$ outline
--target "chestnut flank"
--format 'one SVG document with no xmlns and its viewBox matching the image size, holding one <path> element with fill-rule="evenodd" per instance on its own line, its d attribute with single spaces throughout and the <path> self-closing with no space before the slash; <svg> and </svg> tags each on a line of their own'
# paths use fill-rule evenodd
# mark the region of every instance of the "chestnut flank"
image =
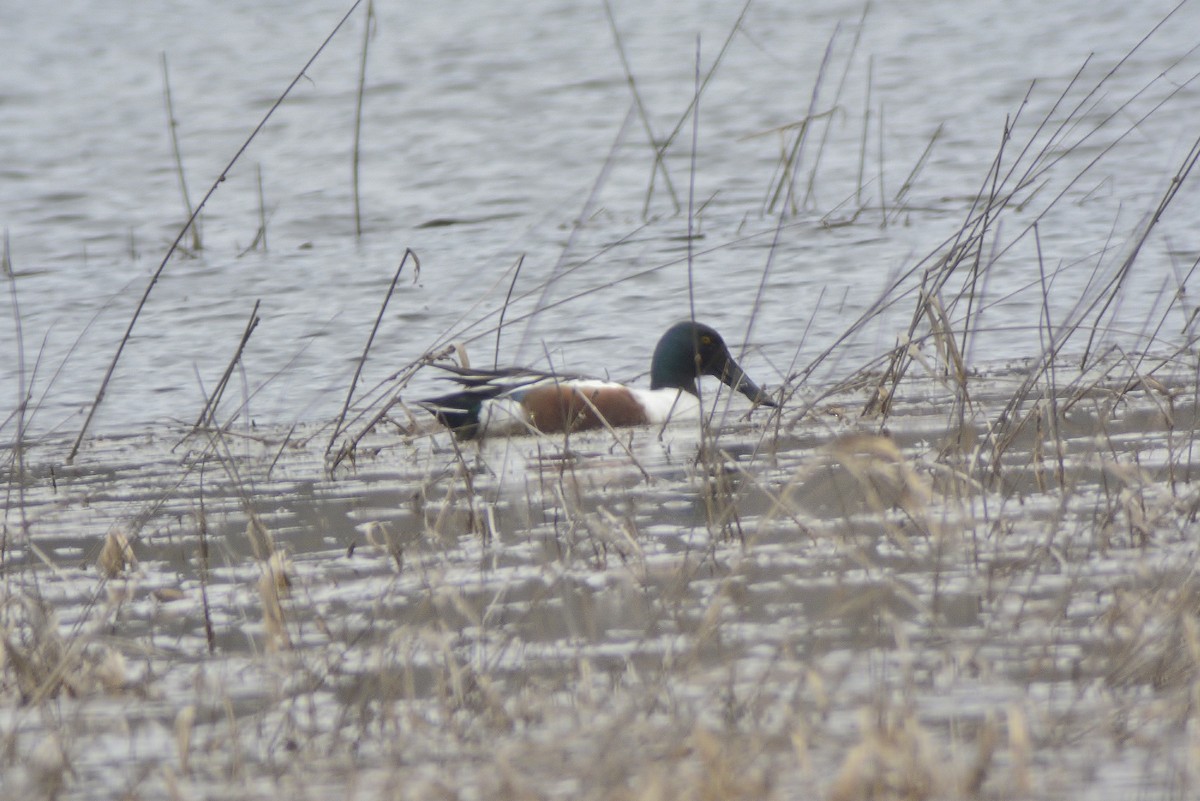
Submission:
<svg viewBox="0 0 1200 801">
<path fill-rule="evenodd" d="M 592 387 L 579 388 L 563 385 L 550 385 L 532 389 L 521 398 L 521 403 L 529 415 L 530 421 L 538 430 L 548 433 L 583 430 L 602 427 L 605 421 L 612 427 L 641 425 L 650 422 L 643 406 L 628 390 L 620 387 Z"/>
</svg>

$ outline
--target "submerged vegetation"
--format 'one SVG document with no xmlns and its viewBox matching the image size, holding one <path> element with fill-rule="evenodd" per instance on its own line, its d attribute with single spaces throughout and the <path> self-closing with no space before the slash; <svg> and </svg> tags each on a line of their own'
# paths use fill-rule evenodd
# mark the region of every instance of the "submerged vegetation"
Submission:
<svg viewBox="0 0 1200 801">
<path fill-rule="evenodd" d="M 1030 120 L 1037 85 L 1001 130 L 996 153 L 943 241 L 896 275 L 860 318 L 803 364 L 801 346 L 774 389 L 783 404 L 747 420 L 727 391 L 703 398 L 712 415 L 695 424 L 459 443 L 411 406 L 409 388 L 429 363 L 491 348 L 490 336 L 610 284 L 549 300 L 548 285 L 577 268 L 563 261 L 544 284 L 520 288 L 521 260 L 499 279 L 486 304 L 369 391 L 358 391 L 363 367 L 401 277 L 420 270 L 416 253 L 406 251 L 365 338 L 339 415 L 292 426 L 249 425 L 243 407 L 223 397 L 258 322 L 258 309 L 192 424 L 147 435 L 26 435 L 31 388 L 4 427 L 6 493 L 0 554 L 0 796 L 25 798 L 324 798 L 823 799 L 1194 798 L 1200 786 L 1200 588 L 1196 432 L 1200 356 L 1188 286 L 1199 258 L 1179 269 L 1137 332 L 1114 322 L 1143 261 L 1196 252 L 1179 243 L 1164 256 L 1155 231 L 1191 184 L 1200 138 L 1184 154 L 1125 241 L 1109 243 L 1092 261 L 1091 280 L 1066 306 L 1054 295 L 1062 258 L 1043 253 L 1042 232 L 1079 186 L 1195 78 L 1156 77 L 1138 95 L 1114 101 L 1107 88 L 1124 61 L 1095 79 L 1087 64 Z M 831 41 L 803 121 L 785 128 L 776 173 L 756 214 L 772 239 L 761 280 L 770 282 L 784 231 L 812 207 L 822 151 L 837 146 L 839 109 L 858 39 L 842 70 Z M 1032 296 L 1029 330 L 1043 346 L 1037 354 L 981 369 L 970 360 L 996 285 Z M 720 68 L 723 48 L 670 135 L 655 139 L 649 194 L 677 197 L 691 267 L 696 207 L 666 165 L 695 156 L 707 80 Z M 898 223 L 944 130 L 939 125 L 907 179 L 892 195 L 860 185 L 843 204 L 817 215 L 823 227 Z M 908 324 L 866 359 L 849 367 L 845 349 L 886 314 L 901 310 Z M 635 106 L 651 132 L 617 19 L 607 10 Z M 1003 270 L 1015 257 L 1037 265 L 1035 281 L 1014 289 Z M 6 254 L 14 317 L 20 323 L 17 286 Z"/>
</svg>

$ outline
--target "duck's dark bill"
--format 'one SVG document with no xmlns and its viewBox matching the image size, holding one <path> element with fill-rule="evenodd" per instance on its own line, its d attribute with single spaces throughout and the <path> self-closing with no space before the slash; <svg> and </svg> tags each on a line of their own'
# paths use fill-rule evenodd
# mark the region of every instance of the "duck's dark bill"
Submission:
<svg viewBox="0 0 1200 801">
<path fill-rule="evenodd" d="M 776 403 L 753 382 L 736 363 L 731 360 L 726 363 L 725 371 L 720 377 L 722 382 L 744 395 L 752 401 L 763 406 L 772 407 L 777 407 Z"/>
</svg>

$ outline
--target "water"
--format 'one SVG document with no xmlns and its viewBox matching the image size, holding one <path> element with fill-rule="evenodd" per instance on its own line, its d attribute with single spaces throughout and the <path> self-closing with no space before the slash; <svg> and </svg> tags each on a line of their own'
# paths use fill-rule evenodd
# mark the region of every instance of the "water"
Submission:
<svg viewBox="0 0 1200 801">
<path fill-rule="evenodd" d="M 0 27 L 0 211 L 15 273 L 0 341 L 0 406 L 6 443 L 15 441 L 20 387 L 30 387 L 27 448 L 6 450 L 0 610 L 0 797 L 508 797 L 575 798 L 1191 797 L 1196 785 L 1195 382 L 1189 272 L 1197 257 L 1195 189 L 1185 181 L 1116 291 L 1106 291 L 1195 138 L 1198 9 L 1188 2 L 1089 97 L 1089 92 L 1171 9 L 1170 3 L 884 3 L 827 3 L 755 2 L 704 91 L 696 130 L 683 114 L 694 95 L 697 46 L 707 73 L 740 13 L 727 3 L 614 3 L 613 15 L 646 118 L 639 117 L 602 4 L 380 5 L 370 43 L 360 165 L 364 235 L 355 237 L 350 152 L 364 16 L 353 16 L 229 174 L 202 215 L 200 250 L 188 238 L 155 287 L 77 459 L 65 458 L 138 300 L 185 216 L 161 96 L 165 55 L 188 191 L 195 203 L 345 9 L 301 3 L 137 7 L 112 1 L 18 5 Z M 643 379 L 655 338 L 688 310 L 689 202 L 695 314 L 722 329 L 757 382 L 798 389 L 776 419 L 734 400 L 713 452 L 690 426 L 503 441 L 460 449 L 399 407 L 334 470 L 325 447 L 369 332 L 406 247 L 414 250 L 369 353 L 355 411 L 378 412 L 396 370 L 449 341 L 466 341 L 473 363 L 522 362 Z M 972 315 L 962 377 L 946 367 L 946 337 L 922 339 L 884 417 L 859 416 L 880 395 L 879 358 L 907 335 L 926 257 L 960 229 L 996 155 L 1006 118 L 1017 122 L 1001 163 L 1034 172 L 985 243 L 986 271 L 953 274 L 916 333 Z M 256 300 L 261 317 L 219 410 L 228 428 L 190 431 L 236 348 Z M 810 105 L 816 116 L 797 171 L 795 209 L 769 208 L 782 157 Z M 1040 374 L 1037 360 L 1089 303 L 1111 300 L 1064 348 L 1108 353 L 1084 371 L 1073 357 Z M 429 368 L 400 388 L 407 401 L 442 389 Z M 662 141 L 683 121 L 657 173 L 645 128 Z M 498 349 L 492 331 L 523 256 Z M 124 535 L 137 562 L 112 569 Z M 1052 120 L 1026 156 L 1020 151 L 1047 113 Z M 257 243 L 260 173 L 267 241 Z"/>
<path fill-rule="evenodd" d="M 879 786 L 913 797 L 955 797 L 977 780 L 985 796 L 1188 798 L 1196 777 L 1189 699 L 1200 668 L 1192 645 L 1196 550 L 1188 521 L 1195 502 L 1194 391 L 1161 375 L 1175 403 L 1168 422 L 1157 391 L 1121 392 L 1122 380 L 1089 374 L 1083 387 L 1060 387 L 1061 440 L 1032 435 L 1032 419 L 985 460 L 1005 464 L 995 483 L 967 464 L 1024 376 L 1011 372 L 975 384 L 973 412 L 962 432 L 947 431 L 945 409 L 958 401 L 942 387 L 914 382 L 895 401 L 892 440 L 836 422 L 837 405 L 786 418 L 779 437 L 761 423 L 724 426 L 720 454 L 697 461 L 696 431 L 676 425 L 661 440 L 644 431 L 494 441 L 456 456 L 447 440 L 376 435 L 331 479 L 313 430 L 263 430 L 215 443 L 200 435 L 175 444 L 162 434 L 94 438 L 73 466 L 47 459 L 28 473 L 10 529 L 28 525 L 38 548 L 9 548 L 1 620 L 10 652 L 0 676 L 6 760 L 0 795 L 99 799 L 123 790 L 144 797 L 267 798 L 284 788 L 369 799 L 401 786 L 414 797 L 437 797 L 447 786 L 468 799 L 504 796 L 516 787 L 548 797 L 618 798 L 650 791 L 668 778 L 689 798 L 724 787 L 731 796 L 879 798 Z M 106 580 L 101 544 L 114 528 L 129 533 L 137 561 Z M 863 392 L 833 398 L 834 404 L 859 404 Z M 67 438 L 40 449 L 61 455 Z"/>
<path fill-rule="evenodd" d="M 499 9 L 483 3 L 452 15 L 382 5 L 370 44 L 361 155 L 362 238 L 354 236 L 351 151 L 363 18 L 351 19 L 231 172 L 201 216 L 202 250 L 174 256 L 139 320 L 95 425 L 111 431 L 195 415 L 231 357 L 256 299 L 263 317 L 246 350 L 243 395 L 255 420 L 291 423 L 335 413 L 392 274 L 406 247 L 419 254 L 423 269 L 415 286 L 405 275 L 372 349 L 366 387 L 492 312 L 475 334 L 494 324 L 519 256 L 525 257 L 500 352 L 501 362 L 546 363 L 626 378 L 640 376 L 659 331 L 689 312 L 685 259 L 692 125 L 685 119 L 665 157 L 672 192 L 654 166 L 642 120 L 629 119 L 631 96 L 602 4 L 527 4 Z M 763 3 L 753 4 L 701 99 L 695 181 L 695 312 L 740 342 L 755 309 L 748 368 L 772 385 L 819 354 L 902 273 L 957 229 L 996 152 L 1005 118 L 1015 115 L 1032 80 L 1038 82 L 1020 119 L 1026 136 L 1091 53 L 1081 86 L 1089 88 L 1170 10 L 1172 4 L 1062 3 L 1051 9 L 1000 2 L 871 8 L 862 27 L 857 3 Z M 192 203 L 198 200 L 344 9 L 291 3 L 145 9 L 123 3 L 66 3 L 10 9 L 0 40 L 9 60 L 1 83 L 0 217 L 8 233 L 24 342 L 24 370 L 38 408 L 30 429 L 78 428 L 143 289 L 185 217 L 166 124 L 161 58 L 166 55 L 183 164 Z M 1190 146 L 1198 100 L 1187 85 L 1080 180 L 1040 223 L 1043 268 L 1054 277 L 1055 317 L 1062 319 L 1098 267 L 1110 271 Z M 702 71 L 710 69 L 740 10 L 723 4 L 615 4 L 613 11 L 649 126 L 660 140 L 675 128 L 693 95 L 697 45 Z M 1051 172 L 1029 215 L 1067 185 L 1084 164 L 1197 69 L 1190 36 L 1199 12 L 1187 3 L 1093 98 L 1088 122 L 1115 112 L 1115 120 Z M 1040 352 L 1041 279 L 1033 239 L 1027 235 L 992 273 L 971 362 L 985 364 Z M 1136 335 L 1196 252 L 1188 225 L 1196 196 L 1188 184 L 1142 253 L 1113 329 Z M 834 31 L 834 42 L 814 110 L 825 116 L 805 147 L 797 186 L 803 201 L 789 218 L 758 297 L 779 216 L 765 209 L 788 138 L 772 131 L 803 119 Z M 851 339 L 823 376 L 834 379 L 891 346 L 907 324 L 907 305 Z M 15 408 L 19 367 L 12 312 L 0 330 L 5 412 Z M 901 202 L 897 194 L 939 125 L 944 131 Z M 267 224 L 266 249 L 249 250 L 259 225 L 259 169 Z M 493 358 L 490 336 L 473 346 L 476 363 Z M 433 390 L 434 378 L 421 375 L 413 394 Z M 546 287 L 560 261 L 573 271 Z M 1020 228 L 1010 222 L 999 245 L 1014 240 Z M 1127 107 L 1120 105 L 1149 82 L 1147 93 Z"/>
</svg>

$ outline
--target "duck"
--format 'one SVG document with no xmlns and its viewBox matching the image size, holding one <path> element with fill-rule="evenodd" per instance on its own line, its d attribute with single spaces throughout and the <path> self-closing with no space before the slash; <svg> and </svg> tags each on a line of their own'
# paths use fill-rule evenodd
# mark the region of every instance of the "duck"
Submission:
<svg viewBox="0 0 1200 801">
<path fill-rule="evenodd" d="M 668 328 L 655 347 L 651 363 L 649 390 L 606 380 L 524 368 L 477 369 L 438 364 L 459 387 L 456 391 L 418 402 L 460 440 L 524 434 L 572 432 L 598 428 L 662 424 L 672 420 L 697 418 L 700 411 L 698 378 L 711 375 L 748 398 L 754 405 L 774 408 L 778 405 L 743 372 L 720 334 L 710 326 L 687 319 Z"/>
</svg>

